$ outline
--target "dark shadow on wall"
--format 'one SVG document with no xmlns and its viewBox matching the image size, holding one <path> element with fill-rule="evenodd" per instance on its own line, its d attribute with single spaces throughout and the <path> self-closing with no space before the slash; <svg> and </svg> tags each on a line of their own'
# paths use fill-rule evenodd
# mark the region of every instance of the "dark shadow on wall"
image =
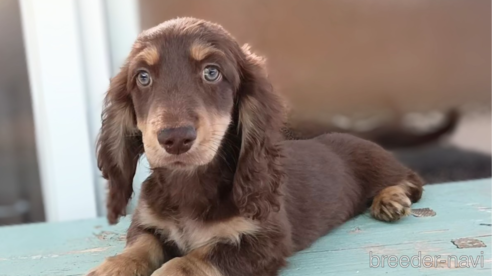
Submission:
<svg viewBox="0 0 492 276">
<path fill-rule="evenodd" d="M 461 181 L 486 178 L 492 177 L 492 160 L 489 154 L 482 153 L 471 150 L 463 149 L 450 145 L 435 145 L 430 146 L 394 151 L 398 159 L 411 168 L 419 173 L 424 179 L 427 184 L 434 184 L 455 181 Z"/>
<path fill-rule="evenodd" d="M 32 107 L 26 60 L 23 41 L 19 3 L 15 0 L 1 0 L 0 5 L 0 132 L 0 225 L 5 225 L 44 221 L 45 219 L 37 158 Z"/>
</svg>

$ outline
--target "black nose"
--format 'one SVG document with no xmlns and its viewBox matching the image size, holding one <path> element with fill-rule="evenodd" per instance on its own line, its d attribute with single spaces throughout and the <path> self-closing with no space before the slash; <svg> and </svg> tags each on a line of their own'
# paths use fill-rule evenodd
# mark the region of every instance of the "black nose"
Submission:
<svg viewBox="0 0 492 276">
<path fill-rule="evenodd" d="M 191 147 L 196 138 L 196 131 L 194 127 L 190 126 L 183 127 L 173 128 L 168 128 L 161 130 L 158 134 L 158 140 L 162 147 L 169 153 L 174 155 L 178 155 L 187 152 Z"/>
</svg>

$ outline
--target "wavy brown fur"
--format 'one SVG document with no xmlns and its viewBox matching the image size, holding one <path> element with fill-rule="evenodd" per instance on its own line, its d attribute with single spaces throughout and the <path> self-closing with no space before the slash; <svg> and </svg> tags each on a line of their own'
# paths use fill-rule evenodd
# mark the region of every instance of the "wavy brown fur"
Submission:
<svg viewBox="0 0 492 276">
<path fill-rule="evenodd" d="M 121 71 L 112 81 L 106 99 L 101 132 L 98 144 L 98 165 L 109 184 L 108 205 L 108 221 L 115 224 L 124 211 L 132 192 L 132 180 L 139 157 L 145 152 L 153 172 L 143 184 L 140 198 L 127 235 L 127 246 L 122 254 L 109 258 L 89 275 L 150 275 L 198 275 L 277 275 L 292 253 L 310 246 L 318 238 L 371 206 L 373 217 L 385 220 L 397 220 L 408 214 L 409 204 L 420 199 L 422 192 L 422 181 L 416 174 L 396 161 L 393 156 L 374 143 L 343 134 L 322 135 L 309 140 L 286 141 L 280 136 L 284 118 L 284 104 L 268 80 L 263 59 L 252 53 L 248 47 L 242 47 L 219 25 L 192 18 L 181 18 L 166 22 L 141 34 Z M 179 155 L 168 154 L 159 144 L 157 137 L 161 130 L 185 125 L 197 130 L 197 139 L 190 150 Z M 224 78 L 212 84 L 202 80 L 201 70 L 209 63 L 217 64 Z M 135 78 L 144 68 L 152 78 L 152 84 L 144 87 Z"/>
</svg>

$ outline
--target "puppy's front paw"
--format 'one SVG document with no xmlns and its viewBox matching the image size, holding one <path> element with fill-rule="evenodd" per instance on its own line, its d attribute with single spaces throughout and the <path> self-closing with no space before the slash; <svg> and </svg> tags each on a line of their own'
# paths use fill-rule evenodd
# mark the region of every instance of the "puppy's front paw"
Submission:
<svg viewBox="0 0 492 276">
<path fill-rule="evenodd" d="M 153 271 L 149 271 L 149 267 L 143 262 L 130 258 L 123 255 L 117 255 L 119 256 L 110 257 L 106 259 L 103 263 L 88 273 L 87 276 L 146 276 L 150 275 Z"/>
<path fill-rule="evenodd" d="M 186 257 L 178 257 L 173 259 L 161 266 L 162 267 L 158 269 L 150 276 L 214 276 L 223 276 L 215 267 L 208 263 L 204 261 L 197 258 L 190 257 L 184 256 Z"/>
<path fill-rule="evenodd" d="M 389 222 L 398 220 L 410 214 L 411 212 L 410 205 L 411 207 L 411 201 L 405 192 L 404 188 L 398 185 L 396 186 L 391 186 L 384 189 L 374 198 L 371 208 L 371 212 L 372 216 L 379 220 L 385 221 Z"/>
</svg>

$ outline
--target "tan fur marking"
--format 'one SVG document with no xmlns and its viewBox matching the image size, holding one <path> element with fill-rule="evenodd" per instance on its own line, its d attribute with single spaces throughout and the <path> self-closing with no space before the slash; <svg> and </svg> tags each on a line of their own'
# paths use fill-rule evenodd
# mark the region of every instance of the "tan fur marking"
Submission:
<svg viewBox="0 0 492 276">
<path fill-rule="evenodd" d="M 419 188 L 419 186 L 409 181 L 403 181 L 401 185 L 405 190 L 406 193 L 409 197 L 412 193 L 412 191 L 416 190 L 420 190 L 423 188 Z"/>
<path fill-rule="evenodd" d="M 253 114 L 254 114 L 261 108 L 260 104 L 255 98 L 249 97 L 245 97 L 242 102 L 241 105 L 241 110 L 244 110 L 240 113 L 241 119 L 241 124 L 248 129 L 255 125 L 252 119 Z"/>
<path fill-rule="evenodd" d="M 152 276 L 166 276 L 170 275 L 177 276 L 193 276 L 197 275 L 204 276 L 223 276 L 220 272 L 216 267 L 200 258 L 193 255 L 194 254 L 190 254 L 182 257 L 175 258 L 166 263 L 160 268 L 153 273 Z"/>
<path fill-rule="evenodd" d="M 107 258 L 103 263 L 88 274 L 90 276 L 117 275 L 128 275 L 128 273 L 134 273 L 134 275 L 149 275 L 163 263 L 164 259 L 162 248 L 158 239 L 154 236 L 150 234 L 144 233 L 139 236 L 130 244 L 126 247 L 122 253 L 116 256 Z"/>
<path fill-rule="evenodd" d="M 259 137 L 260 135 L 256 130 L 255 126 L 255 122 L 253 121 L 254 117 L 257 112 L 261 107 L 260 103 L 254 98 L 250 97 L 247 97 L 242 100 L 239 116 L 240 125 L 242 126 L 244 134 L 243 134 L 246 141 L 250 142 L 253 136 Z M 244 150 L 244 146 L 246 146 L 246 143 L 242 143 L 241 154 Z"/>
<path fill-rule="evenodd" d="M 196 41 L 191 45 L 190 50 L 190 56 L 194 59 L 198 61 L 201 61 L 211 54 L 216 54 L 224 56 L 224 53 L 218 49 L 207 43 L 205 43 L 200 41 Z"/>
<path fill-rule="evenodd" d="M 202 117 L 207 117 L 206 124 L 199 128 L 199 132 L 201 131 L 207 133 L 199 133 L 199 139 L 196 144 L 200 146 L 201 150 L 200 157 L 203 161 L 201 162 L 205 164 L 212 160 L 216 154 L 223 138 L 232 120 L 231 119 L 230 114 L 224 115 L 206 114 Z"/>
<path fill-rule="evenodd" d="M 205 223 L 186 219 L 171 221 L 173 220 L 164 220 L 159 218 L 144 204 L 139 204 L 140 225 L 146 227 L 159 229 L 169 235 L 169 239 L 173 240 L 183 251 L 188 252 L 201 248 L 211 246 L 220 241 L 238 244 L 242 235 L 249 234 L 254 234 L 259 230 L 259 226 L 254 221 L 241 217 L 235 217 L 223 222 L 211 223 Z"/>
<path fill-rule="evenodd" d="M 265 76 L 267 76 L 266 63 L 266 61 L 265 57 L 257 55 L 251 51 L 251 48 L 249 44 L 244 44 L 241 49 L 244 53 L 249 61 L 253 64 L 259 67 L 261 70 L 260 72 Z"/>
<path fill-rule="evenodd" d="M 134 132 L 138 132 L 134 125 L 133 118 L 133 112 L 129 107 L 124 107 L 124 109 L 121 109 L 117 116 L 114 119 L 115 123 L 111 124 L 109 132 L 115 137 L 112 141 L 112 148 L 111 152 L 116 156 L 113 157 L 117 160 L 119 168 L 123 168 L 125 159 L 124 153 L 121 149 L 127 146 L 125 142 L 128 135 L 132 135 Z"/>
<path fill-rule="evenodd" d="M 398 220 L 404 217 L 409 215 L 411 212 L 410 205 L 411 207 L 411 201 L 408 196 L 410 187 L 415 186 L 415 185 L 407 181 L 405 181 L 400 184 L 393 186 L 387 187 L 380 192 L 374 199 L 371 208 L 371 213 L 376 219 L 389 222 Z"/>
<path fill-rule="evenodd" d="M 153 65 L 158 63 L 160 56 L 158 50 L 155 46 L 148 46 L 140 52 L 137 56 L 137 58 L 141 59 L 147 63 L 149 65 Z"/>
</svg>

